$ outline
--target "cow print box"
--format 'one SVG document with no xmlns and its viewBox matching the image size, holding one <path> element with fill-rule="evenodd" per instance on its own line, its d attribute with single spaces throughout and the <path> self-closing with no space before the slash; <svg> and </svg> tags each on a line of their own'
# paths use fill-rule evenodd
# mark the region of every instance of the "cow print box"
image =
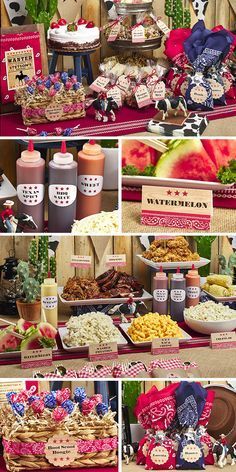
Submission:
<svg viewBox="0 0 236 472">
<path fill-rule="evenodd" d="M 158 122 L 153 119 L 149 121 L 148 125 L 147 130 L 158 135 L 179 137 L 190 136 L 198 137 L 202 135 L 207 126 L 209 122 L 207 116 L 202 116 L 194 114 L 185 120 L 184 125 L 178 125 L 162 122 Z"/>
</svg>

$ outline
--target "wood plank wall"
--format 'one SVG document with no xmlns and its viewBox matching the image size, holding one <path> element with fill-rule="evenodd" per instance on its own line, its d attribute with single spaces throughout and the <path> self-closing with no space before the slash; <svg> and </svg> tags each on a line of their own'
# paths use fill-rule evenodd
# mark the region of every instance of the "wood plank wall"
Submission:
<svg viewBox="0 0 236 472">
<path fill-rule="evenodd" d="M 65 17 L 68 21 L 72 21 L 77 17 L 83 16 L 84 17 L 95 22 L 97 26 L 103 26 L 107 21 L 107 14 L 105 5 L 103 0 L 58 0 L 58 11 L 54 19 L 56 19 L 61 16 Z M 222 24 L 225 27 L 231 29 L 235 29 L 236 17 L 235 13 L 232 8 L 229 0 L 210 0 L 209 3 L 206 16 L 206 27 L 211 28 L 218 24 Z M 92 55 L 92 60 L 94 72 L 95 74 L 98 70 L 99 64 L 106 57 L 114 54 L 112 48 L 108 46 L 106 40 L 102 37 L 102 48 Z M 154 0 L 153 5 L 155 13 L 163 18 L 166 23 L 171 27 L 171 20 L 165 16 L 164 10 L 165 0 Z M 2 26 L 9 26 L 8 19 L 4 6 L 3 0 L 1 0 Z M 191 12 L 192 24 L 196 22 L 196 17 L 193 11 L 191 0 L 183 0 L 186 7 L 190 6 Z M 71 63 L 68 58 L 64 58 L 64 64 L 60 63 L 60 68 L 70 67 Z M 158 57 L 162 56 L 163 46 L 154 52 L 154 56 Z M 26 22 L 31 22 L 28 18 Z"/>
<path fill-rule="evenodd" d="M 139 281 L 143 283 L 146 289 L 150 291 L 151 283 L 151 273 L 148 267 L 141 262 L 135 255 L 140 254 L 142 250 L 138 236 L 118 236 L 110 237 L 102 258 L 98 260 L 90 237 L 83 236 L 79 237 L 69 236 L 56 237 L 60 242 L 57 251 L 57 263 L 58 285 L 63 286 L 69 277 L 76 275 L 81 276 L 91 276 L 95 277 L 107 270 L 105 263 L 105 256 L 108 254 L 119 254 L 126 253 L 127 263 L 125 267 L 120 269 L 125 271 L 137 277 Z M 5 258 L 10 254 L 18 258 L 27 260 L 29 242 L 33 238 L 29 236 L 0 236 L 0 265 L 3 264 Z M 227 258 L 233 252 L 226 236 L 216 238 L 212 246 L 212 253 L 211 272 L 218 272 L 218 255 L 224 253 Z M 72 254 L 78 254 L 91 255 L 92 259 L 92 264 L 90 269 L 75 269 L 70 266 L 70 260 Z M 188 237 L 192 247 L 194 244 L 192 238 Z"/>
</svg>

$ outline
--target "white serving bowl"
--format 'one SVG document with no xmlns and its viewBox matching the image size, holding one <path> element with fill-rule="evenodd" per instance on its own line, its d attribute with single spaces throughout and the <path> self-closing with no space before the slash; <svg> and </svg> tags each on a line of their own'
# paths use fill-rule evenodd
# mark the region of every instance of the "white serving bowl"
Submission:
<svg viewBox="0 0 236 472">
<path fill-rule="evenodd" d="M 202 334 L 206 334 L 210 335 L 211 333 L 226 332 L 230 332 L 235 330 L 236 328 L 236 317 L 233 319 L 218 321 L 204 321 L 200 320 L 192 319 L 188 317 L 184 314 L 184 320 L 187 326 L 193 330 L 197 332 Z"/>
</svg>

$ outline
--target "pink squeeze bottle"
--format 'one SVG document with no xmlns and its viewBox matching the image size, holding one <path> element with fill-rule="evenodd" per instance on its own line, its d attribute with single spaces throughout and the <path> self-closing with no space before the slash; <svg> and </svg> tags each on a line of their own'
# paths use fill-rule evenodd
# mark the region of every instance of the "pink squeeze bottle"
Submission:
<svg viewBox="0 0 236 472">
<path fill-rule="evenodd" d="M 16 162 L 17 191 L 18 203 L 18 213 L 25 213 L 32 217 L 37 226 L 36 230 L 28 230 L 31 232 L 44 232 L 44 203 L 45 181 L 45 161 L 42 159 L 39 151 L 35 150 L 32 140 L 29 140 L 28 149 L 23 151 L 20 158 Z"/>
<path fill-rule="evenodd" d="M 53 158 L 49 163 L 49 202 L 48 225 L 48 232 L 58 232 L 62 233 L 67 232 L 71 232 L 71 227 L 76 217 L 77 178 L 77 163 L 73 159 L 73 155 L 67 151 L 65 141 L 62 141 L 61 147 L 61 151 L 54 154 Z"/>
</svg>

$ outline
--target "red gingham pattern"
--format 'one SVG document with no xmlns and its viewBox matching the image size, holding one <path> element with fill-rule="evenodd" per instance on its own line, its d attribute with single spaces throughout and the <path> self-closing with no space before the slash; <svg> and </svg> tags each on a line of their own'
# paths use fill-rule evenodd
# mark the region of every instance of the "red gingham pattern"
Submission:
<svg viewBox="0 0 236 472">
<path fill-rule="evenodd" d="M 193 362 L 186 366 L 182 360 L 178 358 L 173 358 L 175 359 L 163 359 L 152 361 L 149 366 L 149 372 L 154 369 L 155 369 L 159 368 L 167 370 L 182 369 L 187 370 L 190 368 L 196 368 L 197 364 Z"/>
</svg>

